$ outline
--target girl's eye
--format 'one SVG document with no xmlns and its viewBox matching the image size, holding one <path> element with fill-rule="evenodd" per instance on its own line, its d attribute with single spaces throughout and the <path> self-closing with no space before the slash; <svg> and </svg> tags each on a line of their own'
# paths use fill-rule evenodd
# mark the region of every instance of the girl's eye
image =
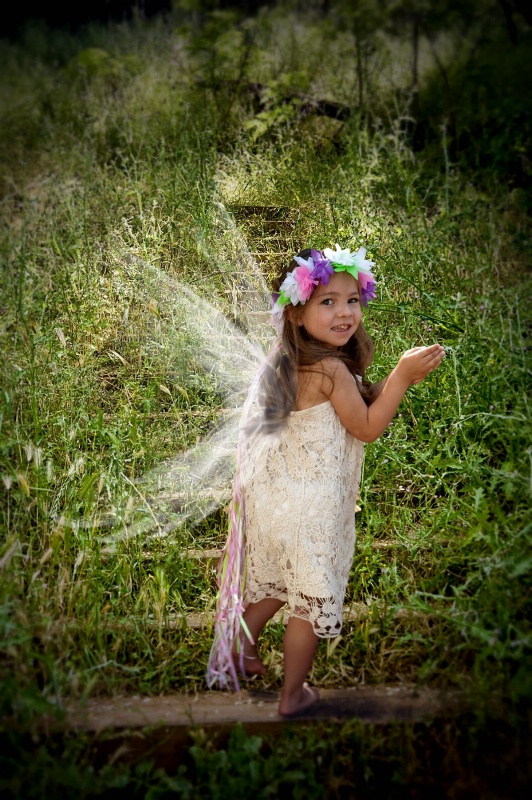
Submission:
<svg viewBox="0 0 532 800">
<path fill-rule="evenodd" d="M 321 301 L 321 304 L 326 305 L 332 305 L 335 301 L 331 298 L 326 298 Z M 348 302 L 351 303 L 357 303 L 359 302 L 359 298 L 353 297 L 354 298 L 350 298 Z"/>
</svg>

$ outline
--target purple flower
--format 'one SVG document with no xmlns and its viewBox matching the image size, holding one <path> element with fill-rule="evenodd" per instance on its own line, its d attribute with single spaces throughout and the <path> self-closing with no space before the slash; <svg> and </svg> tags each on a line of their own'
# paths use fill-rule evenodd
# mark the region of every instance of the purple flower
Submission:
<svg viewBox="0 0 532 800">
<path fill-rule="evenodd" d="M 365 307 L 367 306 L 368 302 L 374 300 L 376 296 L 375 289 L 375 283 L 370 281 L 363 287 L 361 287 L 361 304 Z"/>
<path fill-rule="evenodd" d="M 330 278 L 330 276 L 334 274 L 334 270 L 329 259 L 325 258 L 321 251 L 311 250 L 311 256 L 314 266 L 312 273 L 312 277 L 318 281 L 323 285 L 328 285 Z"/>
</svg>

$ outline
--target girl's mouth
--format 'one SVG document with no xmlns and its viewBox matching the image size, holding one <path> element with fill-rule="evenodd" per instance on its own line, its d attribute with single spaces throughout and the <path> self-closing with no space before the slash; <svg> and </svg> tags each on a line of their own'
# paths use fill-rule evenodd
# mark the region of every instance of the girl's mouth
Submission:
<svg viewBox="0 0 532 800">
<path fill-rule="evenodd" d="M 339 325 L 341 326 L 336 326 L 331 329 L 335 332 L 343 333 L 346 332 L 350 329 L 351 325 Z"/>
</svg>

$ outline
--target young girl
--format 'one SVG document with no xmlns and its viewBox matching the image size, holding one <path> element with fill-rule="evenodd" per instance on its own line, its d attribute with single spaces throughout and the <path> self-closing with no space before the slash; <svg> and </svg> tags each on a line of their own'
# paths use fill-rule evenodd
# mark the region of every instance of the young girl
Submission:
<svg viewBox="0 0 532 800">
<path fill-rule="evenodd" d="M 259 657 L 256 644 L 266 622 L 287 603 L 291 610 L 284 638 L 284 680 L 278 712 L 285 717 L 298 715 L 319 698 L 317 690 L 305 683 L 319 639 L 338 636 L 342 625 L 342 606 L 355 546 L 355 507 L 365 442 L 373 442 L 387 428 L 409 386 L 420 382 L 440 365 L 445 352 L 439 344 L 407 350 L 389 375 L 382 382 L 371 385 L 363 377 L 372 360 L 373 347 L 362 323 L 362 306 L 375 297 L 375 283 L 364 247 L 353 253 L 336 245 L 336 250 L 304 250 L 295 257 L 275 283 L 272 319 L 281 336 L 248 395 L 242 421 L 229 535 L 219 573 L 220 588 L 214 638 L 207 674 L 208 684 L 239 688 L 236 669 L 245 674 L 264 674 L 266 669 Z"/>
</svg>

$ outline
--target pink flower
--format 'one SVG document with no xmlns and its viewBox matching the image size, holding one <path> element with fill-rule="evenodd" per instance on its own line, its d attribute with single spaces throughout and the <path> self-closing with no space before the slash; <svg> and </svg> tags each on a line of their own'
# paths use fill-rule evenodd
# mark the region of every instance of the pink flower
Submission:
<svg viewBox="0 0 532 800">
<path fill-rule="evenodd" d="M 315 287 L 319 281 L 312 278 L 312 273 L 308 266 L 300 266 L 293 270 L 293 274 L 299 285 L 299 291 L 300 301 L 303 303 L 309 299 Z"/>
<path fill-rule="evenodd" d="M 375 283 L 375 278 L 373 274 L 369 272 L 365 272 L 359 269 L 358 276 L 358 280 L 360 284 L 361 289 L 366 289 L 369 283 Z"/>
<path fill-rule="evenodd" d="M 372 273 L 359 270 L 358 275 L 358 279 L 361 290 L 361 302 L 364 307 L 366 307 L 369 301 L 373 300 L 376 296 L 375 291 L 375 278 Z"/>
</svg>

